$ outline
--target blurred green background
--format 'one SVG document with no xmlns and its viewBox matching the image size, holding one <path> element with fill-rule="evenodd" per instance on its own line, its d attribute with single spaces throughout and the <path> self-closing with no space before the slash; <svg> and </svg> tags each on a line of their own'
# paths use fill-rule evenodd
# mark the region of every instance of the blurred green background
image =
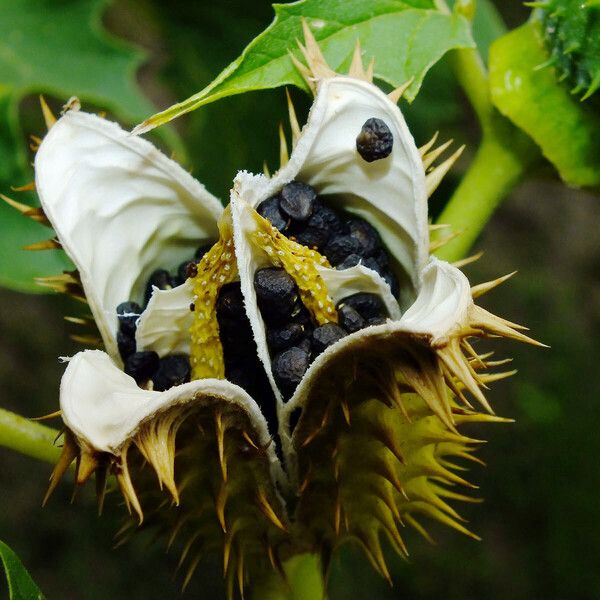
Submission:
<svg viewBox="0 0 600 600">
<path fill-rule="evenodd" d="M 483 301 L 487 309 L 531 327 L 534 336 L 552 347 L 544 351 L 503 341 L 500 354 L 514 357 L 519 376 L 494 386 L 489 397 L 499 414 L 516 419 L 516 424 L 479 427 L 474 436 L 490 439 L 479 455 L 488 465 L 471 473 L 486 503 L 461 507 L 473 530 L 483 537 L 481 544 L 431 523 L 435 547 L 408 531 L 410 561 L 404 562 L 389 553 L 394 575 L 393 590 L 375 575 L 362 557 L 348 548 L 334 559 L 330 582 L 331 600 L 358 598 L 533 599 L 600 598 L 600 466 L 599 402 L 600 376 L 600 261 L 598 197 L 562 186 L 549 166 L 535 173 L 512 194 L 492 220 L 475 248 L 486 252 L 483 259 L 465 270 L 475 284 L 517 269 L 519 274 Z M 44 127 L 35 95 L 43 93 L 56 111 L 71 94 L 80 93 L 86 107 L 105 109 L 128 126 L 202 88 L 270 22 L 273 12 L 268 2 L 122 0 L 114 3 L 91 0 L 0 0 L 0 171 L 0 193 L 31 180 L 26 135 L 43 135 Z M 185 594 L 179 594 L 180 580 L 173 576 L 177 557 L 165 553 L 163 542 L 144 537 L 112 551 L 123 508 L 112 498 L 102 519 L 96 517 L 92 490 L 85 488 L 71 507 L 69 485 L 61 484 L 46 509 L 39 508 L 51 467 L 0 448 L 0 539 L 13 546 L 49 598 L 89 599 L 124 598 L 216 598 L 222 590 L 219 560 L 208 557 Z M 153 138 L 159 145 L 176 148 L 176 154 L 212 192 L 224 198 L 237 169 L 261 170 L 264 159 L 275 167 L 278 150 L 276 126 L 286 113 L 282 89 L 234 97 L 200 109 Z M 78 351 L 62 315 L 80 312 L 81 308 L 63 297 L 35 295 L 0 289 L 0 406 L 31 417 L 56 410 L 61 370 L 57 357 Z M 444 61 L 434 67 L 412 107 L 404 107 L 418 144 L 424 143 L 436 130 L 476 148 L 479 130 Z M 1 207 L 0 259 L 4 273 L 10 265 L 25 289 L 36 271 L 10 249 L 43 239 L 43 232 Z M 502 19 L 510 28 L 526 20 L 528 13 L 520 2 L 496 1 L 497 13 L 491 3 L 482 5 L 475 32 L 484 55 L 491 39 L 502 31 Z M 469 151 L 433 200 L 434 212 L 444 204 L 470 158 Z M 310 99 L 292 89 L 298 109 L 305 115 Z M 62 258 L 42 258 L 62 268 Z M 5 66 L 16 56 L 14 72 Z"/>
</svg>

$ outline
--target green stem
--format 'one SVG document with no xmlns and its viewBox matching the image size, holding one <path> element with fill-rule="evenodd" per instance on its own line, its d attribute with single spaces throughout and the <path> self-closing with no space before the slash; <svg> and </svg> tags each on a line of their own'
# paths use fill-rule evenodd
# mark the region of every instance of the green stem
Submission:
<svg viewBox="0 0 600 600">
<path fill-rule="evenodd" d="M 454 51 L 451 57 L 451 65 L 454 73 L 457 79 L 474 110 L 484 131 L 487 129 L 495 111 L 490 96 L 487 71 L 484 63 L 477 49 L 473 48 L 458 49 Z"/>
<path fill-rule="evenodd" d="M 60 448 L 54 446 L 54 441 L 59 432 L 53 429 L 30 420 L 4 409 L 0 409 L 0 445 L 11 449 L 36 459 L 48 462 L 55 463 L 60 454 Z"/>
<path fill-rule="evenodd" d="M 467 254 L 496 209 L 510 192 L 521 180 L 528 170 L 539 158 L 539 151 L 535 145 L 515 128 L 511 127 L 506 137 L 495 134 L 484 134 L 482 142 L 466 174 L 438 219 L 439 223 L 449 224 L 454 232 L 462 232 L 459 236 L 435 252 L 438 257 L 448 261 L 458 260 Z M 502 128 L 509 128 L 509 123 L 502 123 Z"/>
<path fill-rule="evenodd" d="M 453 71 L 475 112 L 482 128 L 482 141 L 467 172 L 437 221 L 449 225 L 454 232 L 462 232 L 459 236 L 437 251 L 436 255 L 444 260 L 455 261 L 465 256 L 497 208 L 528 171 L 529 167 L 539 160 L 539 150 L 533 142 L 496 111 L 491 100 L 487 72 L 479 52 L 473 48 L 455 50 L 450 60 Z M 445 6 L 444 0 L 438 0 Z"/>
<path fill-rule="evenodd" d="M 288 559 L 283 565 L 285 580 L 276 572 L 271 572 L 255 585 L 252 594 L 253 600 L 326 600 L 325 586 L 319 556 L 311 554 L 301 554 Z"/>
</svg>

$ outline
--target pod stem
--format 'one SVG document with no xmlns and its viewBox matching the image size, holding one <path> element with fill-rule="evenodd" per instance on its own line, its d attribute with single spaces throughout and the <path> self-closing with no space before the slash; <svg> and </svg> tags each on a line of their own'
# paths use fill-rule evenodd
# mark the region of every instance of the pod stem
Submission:
<svg viewBox="0 0 600 600">
<path fill-rule="evenodd" d="M 325 582 L 323 575 L 319 555 L 306 553 L 293 556 L 283 563 L 283 568 L 285 575 L 285 581 L 279 573 L 273 572 L 266 576 L 255 585 L 252 591 L 252 600 L 326 600 Z"/>
<path fill-rule="evenodd" d="M 439 258 L 452 262 L 460 259 L 466 256 L 497 208 L 539 159 L 540 155 L 537 146 L 507 122 L 499 124 L 504 128 L 513 128 L 511 135 L 484 134 L 482 141 L 463 179 L 439 217 L 438 222 L 450 225 L 453 231 L 459 231 L 462 233 L 436 252 Z"/>
<path fill-rule="evenodd" d="M 462 233 L 435 253 L 444 260 L 453 261 L 464 258 L 497 208 L 527 173 L 541 158 L 540 150 L 531 139 L 524 134 L 496 110 L 491 99 L 487 70 L 478 50 L 473 47 L 454 50 L 450 58 L 453 72 L 471 105 L 480 123 L 482 134 L 481 143 L 466 173 L 438 219 L 439 223 L 448 224 L 454 231 Z M 449 10 L 444 0 L 436 0 L 439 9 L 445 12 Z"/>
<path fill-rule="evenodd" d="M 53 429 L 6 410 L 0 408 L 0 445 L 36 459 L 55 464 L 62 450 L 58 447 L 54 446 L 54 442 L 59 432 Z"/>
</svg>

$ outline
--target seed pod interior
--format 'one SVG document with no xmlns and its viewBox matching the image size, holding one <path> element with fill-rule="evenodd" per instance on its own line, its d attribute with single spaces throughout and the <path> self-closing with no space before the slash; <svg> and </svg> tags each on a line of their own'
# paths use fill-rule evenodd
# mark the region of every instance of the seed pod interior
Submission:
<svg viewBox="0 0 600 600">
<path fill-rule="evenodd" d="M 145 140 L 134 138 L 115 124 L 90 114 L 70 109 L 49 131 L 35 157 L 36 187 L 45 211 L 65 250 L 77 267 L 87 299 L 108 352 L 119 361 L 116 339 L 118 325 L 116 307 L 125 300 L 142 301 L 147 278 L 154 270 L 165 265 L 173 268 L 190 255 L 202 240 L 209 241 L 217 238 L 216 222 L 222 211 L 222 205 L 204 187 Z"/>
<path fill-rule="evenodd" d="M 295 179 L 311 185 L 333 208 L 341 208 L 362 217 L 378 231 L 396 264 L 396 270 L 401 283 L 401 304 L 406 307 L 411 303 L 415 296 L 420 270 L 426 262 L 428 250 L 427 210 L 424 168 L 417 148 L 398 107 L 375 86 L 353 78 L 340 76 L 320 81 L 317 94 L 307 122 L 288 162 L 270 180 L 260 175 L 252 177 L 245 173 L 238 174 L 237 183 L 248 182 L 245 200 L 255 207 L 263 200 L 276 194 L 284 184 Z M 390 129 L 395 141 L 391 154 L 385 159 L 368 163 L 356 151 L 356 138 L 366 120 L 374 117 L 382 119 Z"/>
<path fill-rule="evenodd" d="M 173 165 L 173 177 L 149 145 L 91 117 L 66 115 L 55 125 L 60 133 L 44 139 L 36 166 L 41 199 L 62 243 L 81 270 L 81 281 L 110 348 L 119 321 L 119 346 L 135 379 L 124 373 L 114 352 L 84 351 L 71 358 L 61 384 L 61 409 L 66 431 L 62 456 L 53 473 L 50 492 L 77 457 L 76 480 L 82 484 L 96 471 L 100 503 L 107 469 L 115 473 L 127 506 L 150 524 L 171 528 L 171 541 L 184 532 L 182 559 L 189 579 L 202 552 L 222 547 L 224 571 L 231 594 L 235 577 L 242 595 L 247 572 L 281 568 L 281 561 L 298 552 L 321 552 L 325 565 L 334 548 L 348 540 L 358 541 L 376 570 L 389 577 L 379 538 L 385 535 L 399 554 L 407 554 L 398 526 L 405 523 L 424 531 L 414 514 L 425 514 L 473 537 L 444 499 L 470 500 L 447 486 L 470 485 L 455 472 L 447 457 L 469 458 L 473 441 L 457 432 L 461 423 L 503 421 L 494 415 L 476 412 L 475 403 L 492 412 L 482 391 L 489 382 L 513 374 L 485 372 L 499 363 L 477 353 L 468 338 L 503 336 L 534 344 L 516 325 L 480 309 L 473 300 L 507 278 L 472 287 L 458 268 L 429 256 L 426 199 L 461 151 L 424 175 L 447 145 L 432 149 L 435 138 L 418 151 L 395 104 L 401 89 L 386 96 L 372 84 L 372 69 L 364 70 L 357 47 L 348 78 L 330 70 L 305 22 L 306 45 L 301 46 L 309 67 L 299 66 L 316 98 L 303 131 L 292 119 L 294 147 L 289 159 L 272 178 L 241 172 L 235 179 L 228 207 L 223 211 L 210 199 L 196 216 L 194 192 Z M 92 194 L 83 239 L 77 235 L 80 195 L 65 192 L 60 182 L 93 184 L 98 178 L 96 163 L 106 165 L 100 181 L 103 195 Z M 164 289 L 155 292 L 139 320 L 122 303 L 141 300 L 146 281 L 156 269 L 163 269 Z M 158 248 L 149 248 L 146 236 L 125 236 L 133 218 L 156 229 Z M 118 253 L 91 265 L 88 259 L 104 249 L 113 220 Z M 96 161 L 90 165 L 79 141 L 66 153 L 59 146 L 89 138 Z M 151 366 L 158 391 L 142 389 Z M 130 203 L 118 199 L 133 187 L 139 195 Z M 374 131 L 356 141 L 366 123 L 378 124 Z M 191 269 L 184 265 L 205 242 L 214 242 L 197 253 Z M 158 184 L 167 188 L 165 201 L 156 198 Z M 174 271 L 190 278 L 173 286 Z M 114 274 L 127 266 L 123 284 Z M 172 206 L 181 192 L 183 208 Z M 339 223 L 346 211 L 356 218 Z M 203 217 L 215 213 L 205 227 Z"/>
<path fill-rule="evenodd" d="M 183 284 L 171 290 L 155 291 L 147 307 L 141 314 L 136 332 L 137 349 L 155 350 L 160 356 L 176 353 L 190 354 L 191 341 L 189 332 L 193 321 L 193 315 L 189 305 L 194 302 L 193 282 L 189 280 Z"/>
</svg>

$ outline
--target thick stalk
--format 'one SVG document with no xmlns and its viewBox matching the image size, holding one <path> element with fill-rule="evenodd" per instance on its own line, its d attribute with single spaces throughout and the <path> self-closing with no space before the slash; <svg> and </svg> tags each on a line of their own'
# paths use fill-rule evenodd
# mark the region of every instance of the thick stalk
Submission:
<svg viewBox="0 0 600 600">
<path fill-rule="evenodd" d="M 448 261 L 455 261 L 466 255 L 497 208 L 510 192 L 521 180 L 528 170 L 539 158 L 539 150 L 529 139 L 507 123 L 502 123 L 498 125 L 507 130 L 506 135 L 501 136 L 496 133 L 486 133 L 466 174 L 438 219 L 439 223 L 449 224 L 453 230 L 462 234 L 435 252 L 438 257 Z"/>
<path fill-rule="evenodd" d="M 284 562 L 283 567 L 285 574 L 285 580 L 276 572 L 265 574 L 265 578 L 258 582 L 253 589 L 252 596 L 253 600 L 326 600 L 325 586 L 319 556 L 311 554 L 301 554 L 293 557 Z"/>
<path fill-rule="evenodd" d="M 498 206 L 521 180 L 528 170 L 540 157 L 539 149 L 531 140 L 496 111 L 491 100 L 486 69 L 477 49 L 459 49 L 454 52 L 451 62 L 453 70 L 476 114 L 482 129 L 482 142 L 462 181 L 439 217 L 438 222 L 450 225 L 453 231 L 462 234 L 435 252 L 438 257 L 449 261 L 458 260 L 466 255 Z"/>
<path fill-rule="evenodd" d="M 453 51 L 450 61 L 454 74 L 473 108 L 485 134 L 486 130 L 495 111 L 491 100 L 489 88 L 487 71 L 484 63 L 477 49 L 473 48 L 464 48 Z"/>
<path fill-rule="evenodd" d="M 40 424 L 6 410 L 0 408 L 0 445 L 11 449 L 36 459 L 54 464 L 60 455 L 60 448 L 54 446 L 54 441 L 59 432 L 54 429 Z"/>
</svg>

